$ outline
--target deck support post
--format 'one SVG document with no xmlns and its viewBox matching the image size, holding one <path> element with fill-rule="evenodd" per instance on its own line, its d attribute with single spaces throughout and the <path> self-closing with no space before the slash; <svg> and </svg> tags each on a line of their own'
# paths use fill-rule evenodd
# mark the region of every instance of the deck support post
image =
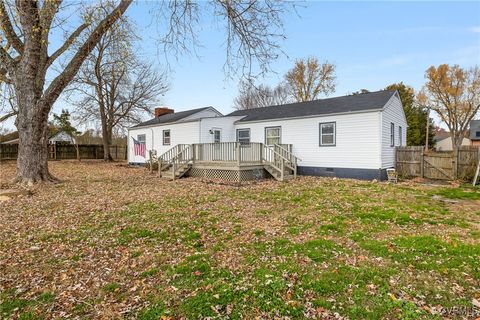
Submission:
<svg viewBox="0 0 480 320">
<path fill-rule="evenodd" d="M 191 144 L 192 152 L 192 163 L 195 163 L 196 155 L 196 146 L 195 144 Z"/>
<path fill-rule="evenodd" d="M 285 169 L 284 164 L 284 160 L 285 159 L 281 158 L 281 181 L 284 181 L 284 170 L 285 172 L 284 167 Z"/>
<path fill-rule="evenodd" d="M 240 167 L 241 159 L 241 154 L 240 147 L 240 143 L 236 142 L 236 153 L 237 163 Z"/>
<path fill-rule="evenodd" d="M 174 162 L 173 160 L 172 169 L 172 180 L 175 180 L 176 166 L 175 160 Z"/>
<path fill-rule="evenodd" d="M 158 160 L 158 177 L 160 177 L 161 179 L 162 175 L 162 169 L 163 163 L 161 162 L 163 162 L 161 157 L 159 157 Z"/>
</svg>

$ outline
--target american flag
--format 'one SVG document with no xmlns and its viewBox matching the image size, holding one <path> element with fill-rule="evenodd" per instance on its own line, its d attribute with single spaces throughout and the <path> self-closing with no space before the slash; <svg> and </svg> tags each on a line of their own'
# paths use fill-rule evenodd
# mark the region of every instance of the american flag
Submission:
<svg viewBox="0 0 480 320">
<path fill-rule="evenodd" d="M 146 154 L 146 144 L 138 141 L 132 137 L 132 138 L 134 142 L 134 155 L 137 156 L 141 156 L 145 158 Z"/>
</svg>

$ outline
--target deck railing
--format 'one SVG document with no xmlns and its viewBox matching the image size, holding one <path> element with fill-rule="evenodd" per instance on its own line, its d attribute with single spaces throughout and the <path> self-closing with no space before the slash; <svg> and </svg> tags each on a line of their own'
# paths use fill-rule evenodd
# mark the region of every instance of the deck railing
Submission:
<svg viewBox="0 0 480 320">
<path fill-rule="evenodd" d="M 201 164 L 223 163 L 223 165 L 238 167 L 243 166 L 262 166 L 280 181 L 284 181 L 285 174 L 293 174 L 295 178 L 297 174 L 297 162 L 299 159 L 293 155 L 291 145 L 266 145 L 259 143 L 224 142 L 222 143 L 179 144 L 162 154 L 158 159 L 159 176 L 162 176 L 162 171 L 166 170 L 170 170 L 173 178 L 180 177 L 188 170 L 188 168 L 196 163 Z"/>
<path fill-rule="evenodd" d="M 251 143 L 229 142 L 224 142 L 222 143 L 211 143 L 193 144 L 193 161 L 202 162 L 200 161 L 213 162 L 225 162 L 248 163 L 262 163 L 262 143 Z"/>
<path fill-rule="evenodd" d="M 172 164 L 172 160 L 188 146 L 190 145 L 186 144 L 177 144 L 177 145 L 173 147 L 166 152 L 159 156 L 158 159 L 160 167 L 160 171 L 164 169 L 164 166 L 168 166 Z"/>
</svg>

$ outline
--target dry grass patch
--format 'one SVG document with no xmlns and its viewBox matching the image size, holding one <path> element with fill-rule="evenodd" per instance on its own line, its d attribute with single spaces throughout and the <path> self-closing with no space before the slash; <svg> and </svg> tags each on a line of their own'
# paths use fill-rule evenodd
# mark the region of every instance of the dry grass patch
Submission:
<svg viewBox="0 0 480 320">
<path fill-rule="evenodd" d="M 98 162 L 72 162 L 51 162 L 51 172 L 64 181 L 60 184 L 36 186 L 32 192 L 0 203 L 0 318 L 40 319 L 45 318 L 123 318 L 158 319 L 163 316 L 173 318 L 308 318 L 335 317 L 377 319 L 442 318 L 433 311 L 438 307 L 464 306 L 472 309 L 472 299 L 479 299 L 480 217 L 476 209 L 480 192 L 474 188 L 455 188 L 409 184 L 394 185 L 351 180 L 304 177 L 286 184 L 270 180 L 238 187 L 224 184 L 208 184 L 196 179 L 183 179 L 173 182 L 161 180 L 142 169 Z M 1 164 L 2 189 L 9 188 L 8 179 L 14 176 L 15 163 Z M 461 199 L 454 204 L 438 200 L 434 195 Z"/>
</svg>

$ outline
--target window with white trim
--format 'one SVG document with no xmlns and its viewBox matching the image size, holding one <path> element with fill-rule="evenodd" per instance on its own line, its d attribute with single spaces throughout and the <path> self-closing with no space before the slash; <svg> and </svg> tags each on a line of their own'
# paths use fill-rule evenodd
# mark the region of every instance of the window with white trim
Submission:
<svg viewBox="0 0 480 320">
<path fill-rule="evenodd" d="M 171 135 L 170 130 L 163 130 L 163 145 L 170 145 L 171 143 Z"/>
<path fill-rule="evenodd" d="M 280 144 L 281 142 L 281 127 L 266 127 L 265 130 L 265 144 L 268 145 Z"/>
<path fill-rule="evenodd" d="M 395 127 L 394 123 L 391 123 L 390 128 L 390 146 L 393 147 L 395 146 Z"/>
<path fill-rule="evenodd" d="M 401 126 L 399 126 L 399 146 L 402 146 L 403 144 L 403 134 L 402 130 L 403 131 Z"/>
<path fill-rule="evenodd" d="M 146 142 L 146 134 L 141 134 L 137 135 L 137 140 L 140 144 L 141 143 L 145 144 Z"/>
<path fill-rule="evenodd" d="M 237 129 L 237 142 L 244 144 L 250 143 L 250 129 L 246 128 L 247 129 Z"/>
<path fill-rule="evenodd" d="M 335 146 L 336 144 L 336 123 L 334 122 L 330 122 L 326 123 L 320 123 L 320 135 L 319 133 L 320 139 L 320 143 L 319 141 L 320 146 Z"/>
</svg>

